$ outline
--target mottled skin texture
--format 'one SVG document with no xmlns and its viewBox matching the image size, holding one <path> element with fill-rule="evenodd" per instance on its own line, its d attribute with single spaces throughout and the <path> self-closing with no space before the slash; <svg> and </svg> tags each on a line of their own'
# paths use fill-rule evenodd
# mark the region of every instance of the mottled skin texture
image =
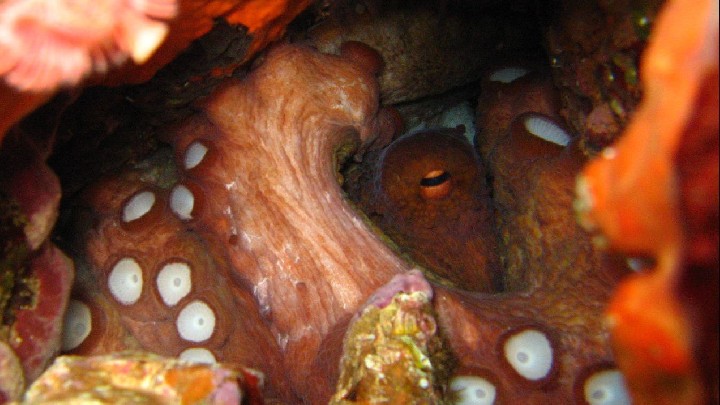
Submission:
<svg viewBox="0 0 720 405">
<path fill-rule="evenodd" d="M 20 212 L 25 218 L 24 232 L 27 245 L 32 250 L 38 249 L 50 234 L 57 218 L 61 194 L 60 183 L 57 177 L 45 162 L 46 155 L 52 147 L 43 144 L 48 139 L 35 139 L 29 134 L 22 132 L 18 129 L 12 132 L 5 140 L 3 144 L 4 148 L 0 152 L 0 188 L 13 200 L 17 202 Z"/>
<path fill-rule="evenodd" d="M 496 133 L 485 162 L 493 178 L 493 200 L 490 200 L 483 168 L 466 143 L 455 136 L 453 130 L 427 131 L 400 137 L 368 165 L 377 171 L 366 184 L 359 200 L 368 213 L 389 236 L 412 255 L 416 251 L 447 263 L 469 263 L 473 253 L 501 252 L 506 262 L 504 277 L 509 293 L 483 294 L 435 286 L 435 304 L 440 324 L 458 360 L 456 374 L 476 374 L 494 383 L 501 403 L 582 403 L 583 383 L 593 372 L 612 366 L 613 360 L 607 341 L 607 331 L 602 322 L 602 312 L 613 287 L 628 269 L 615 263 L 610 263 L 592 246 L 589 235 L 576 223 L 572 209 L 575 176 L 585 161 L 575 143 L 562 147 L 525 133 L 518 124 L 534 106 L 530 100 L 553 100 L 552 87 L 545 82 L 539 89 L 528 87 L 537 79 L 499 89 L 494 112 L 505 108 L 506 121 L 497 117 L 482 128 Z M 515 373 L 503 358 L 501 346 L 508 334 L 525 328 L 537 328 L 549 336 L 556 354 L 554 371 L 543 381 L 530 382 Z M 431 255 L 463 238 L 462 226 L 473 223 L 470 204 L 476 210 L 483 207 L 486 216 L 496 210 L 503 239 L 500 243 L 493 237 L 494 223 L 481 223 L 485 231 L 482 249 L 468 249 L 461 259 L 447 253 L 437 257 Z M 419 180 L 428 172 L 439 168 L 447 170 L 457 182 L 450 193 L 437 200 L 427 200 L 422 197 Z M 537 110 L 546 112 L 552 102 L 538 102 Z M 427 228 L 433 229 L 434 239 L 423 231 Z M 467 280 L 467 274 L 462 274 L 460 284 Z M 484 196 L 487 200 L 477 200 L 472 197 Z M 451 221 L 457 216 L 462 224 Z M 453 274 L 441 274 L 452 280 Z M 465 283 L 464 290 L 473 289 Z M 442 207 L 435 212 L 433 206 Z"/>
<path fill-rule="evenodd" d="M 684 135 L 681 139 L 690 139 L 689 144 L 677 152 L 671 160 L 677 163 L 682 195 L 678 202 L 678 210 L 682 211 L 682 222 L 688 227 L 682 231 L 687 232 L 688 242 L 681 251 L 690 259 L 686 261 L 681 261 L 679 266 L 667 266 L 666 260 L 661 263 L 668 272 L 659 277 L 641 275 L 636 278 L 636 284 L 626 284 L 631 287 L 638 286 L 644 291 L 650 291 L 654 293 L 647 296 L 641 296 L 640 291 L 629 288 L 623 290 L 634 298 L 641 297 L 651 304 L 640 306 L 644 308 L 651 307 L 653 303 L 660 301 L 664 298 L 680 296 L 682 301 L 671 310 L 681 309 L 681 315 L 689 314 L 690 322 L 699 328 L 693 330 L 691 344 L 687 341 L 682 342 L 681 349 L 686 350 L 685 355 L 692 350 L 694 358 L 698 360 L 699 365 L 690 372 L 680 375 L 698 381 L 703 381 L 715 395 L 715 402 L 717 402 L 717 351 L 706 353 L 707 348 L 716 350 L 717 334 L 717 314 L 712 315 L 712 311 L 705 311 L 706 307 L 691 304 L 695 302 L 706 302 L 711 299 L 717 301 L 717 289 L 707 287 L 718 283 L 704 283 L 707 274 L 716 281 L 717 277 L 717 251 L 712 248 L 717 246 L 717 190 L 707 187 L 706 184 L 716 184 L 717 170 L 717 136 L 716 119 L 712 120 L 712 113 L 717 111 L 717 106 L 712 104 L 717 101 L 717 95 L 707 90 L 717 89 L 717 69 L 704 72 L 698 77 L 686 73 L 697 72 L 682 65 L 684 70 L 676 76 L 689 78 L 703 84 L 697 87 L 704 89 L 697 98 L 685 97 L 683 92 L 665 91 L 661 93 L 670 94 L 680 100 L 691 100 L 694 106 L 703 106 L 696 110 L 695 118 L 701 117 L 710 118 L 708 122 L 698 119 L 693 119 L 687 130 L 678 132 Z M 635 370 L 636 384 L 634 388 L 646 383 L 645 387 L 650 387 L 648 391 L 642 391 L 638 390 L 636 395 L 656 396 L 658 391 L 653 392 L 653 388 L 662 387 L 661 384 L 653 386 L 655 382 L 663 379 L 651 380 L 658 375 L 642 373 L 646 370 L 661 370 L 660 377 L 664 377 L 662 373 L 662 365 L 641 358 L 640 361 L 635 361 L 641 351 L 628 350 L 629 356 L 622 363 L 628 365 L 626 371 L 631 369 Z M 600 105 L 598 109 L 593 110 L 592 116 L 598 116 L 597 120 L 589 120 L 591 131 L 602 136 L 614 133 L 614 128 L 600 128 L 615 119 L 608 114 L 608 105 Z M 464 307 L 477 309 L 484 308 L 483 305 L 475 303 L 489 300 L 484 296 L 477 296 L 465 299 Z M 654 189 L 641 187 L 631 188 L 630 195 L 626 202 L 634 200 L 636 195 L 635 191 L 642 190 L 644 194 L 651 194 Z M 625 162 L 634 162 L 634 152 L 641 148 L 629 147 Z M 11 116 L 12 121 L 5 123 L 6 127 L 18 116 L 23 115 L 26 108 L 17 108 Z M 654 214 L 655 222 L 667 225 L 667 216 Z M 652 308 L 662 315 L 658 319 L 663 320 L 669 318 L 660 306 Z M 681 50 L 669 46 L 670 54 L 686 56 Z M 487 364 L 493 361 L 480 359 L 478 360 L 468 360 L 468 363 Z M 631 240 L 630 247 L 626 252 L 633 253 L 637 252 L 635 242 Z M 507 304 L 500 305 L 499 308 L 506 310 L 514 307 L 510 299 Z M 339 321 L 331 330 L 341 332 L 343 323 Z M 632 348 L 632 344 L 618 343 L 616 347 Z M 658 233 L 650 232 L 649 240 L 654 240 L 657 235 L 665 235 Z M 682 20 L 695 22 L 703 20 L 701 18 L 690 18 Z M 451 335 L 457 335 L 456 327 L 449 327 Z M 654 172 L 654 167 L 648 170 L 642 169 L 638 172 L 645 174 L 649 171 Z M 494 323 L 500 330 L 504 321 L 499 321 Z M 615 179 L 608 179 L 606 184 L 616 184 Z M 656 285 L 647 280 L 658 282 L 662 288 L 656 289 Z M 645 142 L 644 138 L 638 143 L 648 145 L 654 142 Z M 711 197 L 707 199 L 691 197 L 699 195 Z M 664 118 L 660 121 L 664 124 L 673 120 Z M 576 106 L 572 106 L 571 111 L 582 111 Z M 577 300 L 583 302 L 592 300 L 591 297 Z M 666 117 L 662 114 L 650 114 L 654 117 Z M 615 310 L 624 310 L 624 306 L 618 305 Z M 667 111 L 685 111 L 680 109 L 671 108 Z M 716 17 L 716 10 L 707 14 Z M 453 344 L 456 348 L 460 344 L 453 339 Z M 699 162 L 697 167 L 687 161 Z M 472 319 L 474 315 L 465 317 L 465 321 Z M 663 177 L 648 176 L 650 180 Z M 716 39 L 714 46 L 707 49 L 717 49 Z M 681 327 L 687 329 L 684 322 L 680 322 Z M 694 59 L 681 57 L 680 60 L 692 60 Z M 622 222 L 609 220 L 609 224 Z M 452 293 L 444 293 L 445 296 L 452 297 Z M 713 204 L 704 205 L 709 199 Z M 606 138 L 602 138 L 598 144 L 604 142 Z M 533 313 L 533 317 L 544 315 Z M 707 3 L 700 2 L 700 8 Z M 679 37 L 693 37 L 686 34 Z M 638 132 L 650 133 L 651 131 L 639 131 Z M 661 154 L 649 154 L 654 157 Z M 622 342 L 620 337 L 618 333 L 618 341 Z M 685 32 L 696 32 L 689 29 Z M 716 181 L 705 181 L 712 178 Z M 633 30 L 623 30 L 629 33 Z M 652 272 L 653 275 L 662 272 Z M 552 325 L 555 321 L 547 322 Z M 450 302 L 451 298 L 444 298 Z M 632 331 L 632 327 L 625 330 Z M 627 325 L 636 325 L 632 322 Z M 30 100 L 34 103 L 40 101 Z M 701 26 L 697 23 L 694 27 Z M 662 243 L 662 248 L 667 247 Z M 554 306 L 560 307 L 560 303 Z M 673 20 L 668 17 L 669 22 Z"/>
<path fill-rule="evenodd" d="M 143 345 L 149 344 L 137 333 L 154 328 L 163 335 L 163 346 L 151 349 L 178 352 L 182 343 L 173 327 L 174 308 L 154 316 L 162 307 L 153 288 L 153 274 L 167 254 L 179 256 L 199 267 L 213 268 L 212 275 L 203 275 L 195 284 L 213 308 L 228 308 L 226 298 L 235 302 L 234 309 L 218 310 L 216 335 L 255 336 L 231 345 L 235 350 L 223 349 L 222 342 L 233 342 L 213 335 L 207 342 L 219 360 L 242 361 L 267 373 L 272 395 L 293 403 L 299 398 L 279 392 L 277 386 L 289 385 L 296 396 L 311 403 L 326 403 L 337 379 L 343 336 L 352 317 L 370 296 L 395 275 L 409 271 L 411 266 L 400 259 L 346 202 L 338 183 L 336 157 L 347 157 L 382 134 L 387 112 L 378 109 L 378 87 L 372 74 L 342 58 L 321 54 L 300 46 L 283 45 L 271 50 L 245 81 L 228 83 L 207 99 L 199 113 L 166 134 L 175 148 L 179 177 L 166 183 L 149 184 L 139 176 L 125 181 L 122 176 L 99 187 L 89 206 L 96 218 L 88 223 L 87 256 L 104 291 L 108 269 L 118 258 L 132 253 L 148 274 L 140 301 L 125 307 L 113 301 L 127 330 Z M 570 208 L 571 184 L 549 182 L 539 173 L 526 194 L 548 202 L 555 239 L 541 240 L 540 246 L 548 255 L 567 243 L 580 249 L 548 262 L 559 266 L 544 270 L 535 286 L 514 294 L 476 294 L 435 286 L 435 306 L 449 346 L 460 358 L 459 372 L 487 370 L 497 379 L 501 398 L 510 402 L 526 397 L 536 404 L 569 400 L 590 369 L 611 363 L 598 313 L 615 278 L 605 272 L 591 273 L 597 257 L 567 229 L 573 216 L 557 207 Z M 525 383 L 502 361 L 501 341 L 508 330 L 532 325 L 547 333 L 557 350 L 556 370 L 545 382 Z M 119 212 L 127 198 L 145 187 L 156 190 L 157 204 L 139 223 L 120 224 Z M 167 190 L 177 182 L 187 187 L 195 197 L 190 219 L 180 221 L 167 207 Z M 198 141 L 208 148 L 200 163 L 189 169 L 185 164 L 188 151 Z M 547 220 L 545 209 L 538 208 L 531 218 L 541 225 Z M 244 320 L 247 326 L 228 330 L 222 326 Z M 271 355 L 280 356 L 280 374 L 276 370 Z M 382 296 L 397 289 L 392 283 L 378 294 Z M 564 163 L 549 165 L 554 170 L 564 170 Z M 137 308 L 153 308 L 152 315 Z"/>
<path fill-rule="evenodd" d="M 564 148 L 531 135 L 525 130 L 521 122 L 528 115 L 520 115 L 510 126 L 507 137 L 493 149 L 488 164 L 493 174 L 494 201 L 498 214 L 498 223 L 502 242 L 500 248 L 505 266 L 505 286 L 508 291 L 525 290 L 539 284 L 544 274 L 550 269 L 568 269 L 572 267 L 581 267 L 587 271 L 599 267 L 598 257 L 590 243 L 589 235 L 575 223 L 572 207 L 574 180 L 584 161 L 575 144 Z M 567 243 L 557 243 L 563 239 Z M 567 274 L 577 274 L 573 270 Z"/>
<path fill-rule="evenodd" d="M 495 295 L 479 294 L 436 288 L 436 305 L 441 325 L 447 331 L 452 348 L 459 358 L 461 374 L 476 374 L 495 382 L 502 403 L 571 403 L 582 400 L 581 392 L 584 381 L 592 372 L 612 364 L 613 358 L 607 343 L 607 331 L 602 322 L 602 312 L 612 289 L 626 269 L 609 266 L 592 246 L 587 235 L 575 224 L 571 209 L 574 179 L 567 167 L 573 155 L 561 148 L 552 159 L 534 161 L 535 167 L 525 173 L 525 181 L 505 184 L 508 192 L 520 199 L 511 212 L 501 207 L 499 214 L 511 227 L 505 230 L 508 266 L 523 263 L 507 275 L 508 292 Z M 527 327 L 540 329 L 550 338 L 554 352 L 554 369 L 549 377 L 537 382 L 530 382 L 517 375 L 505 361 L 500 349 L 506 334 Z M 521 159 L 517 159 L 518 167 L 525 167 Z M 578 167 L 576 162 L 569 167 Z"/>
<path fill-rule="evenodd" d="M 559 99 L 550 77 L 542 66 L 518 65 L 528 70 L 527 74 L 509 83 L 490 81 L 492 70 L 483 82 L 483 93 L 479 100 L 477 113 L 478 129 L 476 147 L 492 177 L 493 200 L 497 215 L 497 226 L 500 237 L 500 250 L 504 267 L 505 289 L 509 291 L 525 291 L 540 285 L 544 274 L 551 268 L 563 274 L 559 269 L 581 267 L 583 273 L 600 266 L 599 257 L 591 246 L 588 235 L 575 223 L 572 207 L 572 197 L 575 177 L 585 160 L 575 143 L 565 147 L 549 142 L 528 133 L 523 123 L 525 118 L 541 114 L 559 124 Z M 559 243 L 562 239 L 572 243 Z M 567 274 L 577 274 L 576 270 Z"/>
<path fill-rule="evenodd" d="M 564 148 L 531 135 L 520 124 L 530 111 L 557 119 L 558 99 L 549 77 L 536 68 L 523 77 L 507 84 L 484 80 L 484 93 L 479 101 L 477 146 L 492 180 L 493 198 L 501 238 L 498 247 L 503 259 L 506 293 L 489 295 L 436 287 L 435 303 L 440 322 L 458 359 L 459 367 L 455 374 L 477 374 L 496 384 L 498 399 L 504 403 L 582 403 L 583 383 L 593 372 L 613 365 L 613 358 L 606 340 L 607 332 L 602 321 L 602 311 L 613 287 L 628 269 L 615 263 L 610 263 L 593 246 L 587 233 L 576 224 L 572 210 L 574 179 L 584 161 L 575 141 Z M 549 375 L 539 381 L 529 381 L 521 377 L 508 365 L 502 353 L 502 344 L 509 334 L 526 328 L 536 328 L 549 336 L 554 352 L 554 366 Z"/>
</svg>

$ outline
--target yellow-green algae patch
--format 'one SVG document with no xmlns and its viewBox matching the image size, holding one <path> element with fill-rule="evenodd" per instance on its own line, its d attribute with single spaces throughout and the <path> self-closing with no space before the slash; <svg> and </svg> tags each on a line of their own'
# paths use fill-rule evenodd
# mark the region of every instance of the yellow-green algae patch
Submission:
<svg viewBox="0 0 720 405">
<path fill-rule="evenodd" d="M 330 401 L 331 405 L 348 404 L 443 404 L 441 389 L 445 373 L 441 365 L 446 363 L 447 354 L 443 350 L 429 296 L 425 292 L 400 293 L 395 295 L 390 304 L 382 308 L 372 305 L 367 306 L 351 325 L 345 337 L 340 377 L 337 386 L 336 393 Z"/>
</svg>

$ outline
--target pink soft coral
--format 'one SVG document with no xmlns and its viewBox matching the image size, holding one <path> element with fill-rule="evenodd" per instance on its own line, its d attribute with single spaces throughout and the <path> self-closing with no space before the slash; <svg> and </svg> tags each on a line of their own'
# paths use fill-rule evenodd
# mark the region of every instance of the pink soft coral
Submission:
<svg viewBox="0 0 720 405">
<path fill-rule="evenodd" d="M 139 63 L 147 60 L 164 39 L 168 31 L 165 21 L 174 17 L 177 11 L 176 0 L 100 0 L 96 1 L 74 0 L 49 1 L 45 0 L 10 0 L 0 5 L 0 52 L 3 56 L 0 62 L 0 72 L 7 83 L 23 91 L 48 91 L 60 86 L 73 86 L 92 73 L 103 73 L 110 67 L 122 63 L 129 57 Z"/>
</svg>

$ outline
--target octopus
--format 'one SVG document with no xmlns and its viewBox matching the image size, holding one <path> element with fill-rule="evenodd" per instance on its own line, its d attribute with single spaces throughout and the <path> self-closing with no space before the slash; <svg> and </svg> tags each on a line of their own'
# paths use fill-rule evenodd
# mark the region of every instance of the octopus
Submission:
<svg viewBox="0 0 720 405">
<path fill-rule="evenodd" d="M 705 357 L 702 352 L 717 341 L 717 315 L 706 314 L 695 302 L 717 299 L 717 289 L 697 285 L 704 276 L 717 277 L 717 189 L 697 179 L 717 178 L 717 62 L 717 23 L 693 25 L 688 47 L 651 52 L 646 66 L 650 96 L 618 147 L 607 149 L 574 181 L 587 159 L 582 137 L 568 132 L 547 67 L 531 63 L 510 64 L 488 71 L 478 105 L 475 151 L 458 128 L 434 128 L 404 135 L 382 148 L 400 129 L 393 111 L 380 107 L 378 76 L 382 64 L 374 53 L 356 42 L 340 46 L 339 55 L 324 54 L 304 45 L 279 44 L 260 58 L 247 78 L 229 80 L 198 104 L 194 115 L 162 131 L 169 148 L 93 183 L 77 201 L 67 248 L 78 270 L 70 301 L 66 303 L 74 266 L 47 238 L 57 207 L 47 210 L 35 240 L 32 226 L 23 231 L 32 250 L 31 271 L 39 281 L 38 300 L 13 323 L 20 338 L 0 345 L 0 398 L 17 398 L 24 385 L 17 375 L 33 379 L 59 350 L 73 354 L 96 354 L 141 349 L 193 362 L 239 364 L 260 370 L 266 377 L 263 394 L 269 403 L 368 403 L 396 401 L 407 403 L 630 403 L 625 378 L 636 403 L 717 400 L 717 349 Z M 191 38 L 217 16 L 265 15 L 254 24 L 244 24 L 257 36 L 251 51 L 283 31 L 272 23 L 275 11 L 251 2 L 196 9 L 188 3 L 130 4 L 131 14 L 140 12 L 139 30 L 116 39 L 122 48 L 112 67 L 124 57 L 146 61 L 167 33 L 165 23 L 174 12 Z M 40 91 L 14 106 L 11 121 L 41 101 L 58 85 L 72 85 L 108 67 L 104 52 L 69 78 L 29 75 L 14 49 L 17 25 L 11 19 L 0 42 L 13 58 L 0 71 L 18 89 L 40 83 Z M 358 205 L 371 203 L 366 216 L 345 198 L 342 167 L 362 159 L 367 165 L 368 186 Z M 668 107 L 652 77 L 665 77 L 673 54 L 691 78 L 667 86 L 682 104 L 680 110 Z M 689 22 L 717 15 L 717 3 L 701 2 L 695 9 L 677 0 L 667 10 L 696 10 Z M 654 106 L 668 113 L 668 131 L 646 131 Z M 0 9 L 2 17 L 23 15 L 22 3 L 10 1 Z M 627 263 L 601 251 L 604 244 L 633 258 Z M 660 175 L 657 185 L 631 175 L 649 172 Z M 616 187 L 609 173 L 619 173 L 632 188 Z M 667 27 L 657 36 L 670 44 L 677 32 Z M 149 43 L 134 42 L 132 36 L 150 28 Z M 30 173 L 48 174 L 40 156 Z M 660 304 L 651 311 L 637 311 L 638 302 Z M 97 44 L 81 43 L 79 61 Z M 662 153 L 654 154 L 636 145 L 659 145 Z M 154 72 L 152 61 L 145 73 L 131 73 L 134 80 Z M 672 179 L 679 179 L 680 195 L 673 194 Z M 697 167 L 688 164 L 689 156 L 700 156 Z M 631 332 L 638 318 L 644 334 Z M 646 192 L 636 205 L 635 187 Z M 574 221 L 573 201 L 583 226 Z M 660 142 L 647 141 L 647 134 L 657 134 Z M 635 150 L 643 150 L 643 159 L 633 159 Z M 57 320 L 67 308 L 62 328 Z"/>
<path fill-rule="evenodd" d="M 501 291 L 502 278 L 495 234 L 494 211 L 484 168 L 464 134 L 463 127 L 451 129 L 423 130 L 403 135 L 381 151 L 367 153 L 363 158 L 362 165 L 349 174 L 346 188 L 350 197 L 393 242 L 403 254 L 442 279 L 468 290 L 490 292 Z"/>
<path fill-rule="evenodd" d="M 358 160 L 377 139 L 389 139 L 398 129 L 390 111 L 378 105 L 377 56 L 356 44 L 343 47 L 340 56 L 323 54 L 303 45 L 282 44 L 270 50 L 245 80 L 228 82 L 204 101 L 199 112 L 166 132 L 165 137 L 173 147 L 173 164 L 145 164 L 107 178 L 90 188 L 82 199 L 76 231 L 79 281 L 66 320 L 64 348 L 67 352 L 89 354 L 136 347 L 200 362 L 236 362 L 262 371 L 267 377 L 266 398 L 288 403 L 325 403 L 333 396 L 343 356 L 343 337 L 369 296 L 378 291 L 406 291 L 396 277 L 417 274 L 416 265 L 401 258 L 345 198 L 338 169 L 348 160 Z M 462 219 L 461 209 L 481 205 L 469 229 L 476 233 L 470 249 L 488 253 L 473 263 L 479 285 L 475 287 L 445 281 L 426 271 L 430 284 L 419 289 L 430 296 L 440 335 L 455 360 L 447 360 L 445 379 L 432 386 L 447 386 L 445 396 L 497 403 L 589 402 L 625 397 L 622 380 L 613 363 L 600 313 L 621 271 L 606 266 L 572 216 L 573 175 L 581 165 L 572 137 L 544 117 L 521 114 L 493 155 L 500 168 L 503 154 L 517 156 L 519 169 L 528 170 L 526 183 L 506 181 L 510 191 L 522 196 L 529 214 L 518 231 L 526 236 L 538 232 L 551 235 L 528 242 L 528 261 L 533 262 L 523 288 L 505 292 L 492 282 L 499 268 L 497 253 L 502 245 L 495 237 L 479 238 L 484 230 L 492 234 L 495 217 L 481 164 L 467 141 L 452 130 L 430 131 L 399 138 L 381 153 L 378 189 L 386 195 L 408 199 L 404 186 L 439 207 L 450 199 L 457 204 L 453 215 Z M 439 136 L 451 156 L 464 156 L 454 167 L 453 159 L 428 153 L 407 171 L 408 184 L 387 182 L 409 159 L 397 150 L 412 151 L 427 145 L 431 136 Z M 462 200 L 478 191 L 481 198 Z"/>
<path fill-rule="evenodd" d="M 489 403 L 496 400 L 501 403 L 577 403 L 614 400 L 623 403 L 628 401 L 619 371 L 614 368 L 602 319 L 604 304 L 609 299 L 613 286 L 629 271 L 625 265 L 606 258 L 593 246 L 590 236 L 573 220 L 574 177 L 585 161 L 577 140 L 559 123 L 557 96 L 543 67 L 513 64 L 488 71 L 478 109 L 478 157 L 465 164 L 465 170 L 477 169 L 479 163 L 490 176 L 491 204 L 490 228 L 500 229 L 500 238 L 495 244 L 485 235 L 489 250 L 500 252 L 503 264 L 503 291 L 491 295 L 436 286 L 435 305 L 440 325 L 459 360 L 455 378 L 461 378 L 458 387 L 478 387 L 464 392 L 474 392 Z M 437 225 L 438 236 L 458 232 L 459 228 L 446 220 L 458 214 L 473 224 L 465 210 L 449 208 Z M 382 176 L 404 178 L 410 164 L 399 165 L 388 159 L 380 161 Z M 407 156 L 420 155 L 427 147 L 412 149 L 406 139 L 401 138 L 387 149 L 388 155 L 405 146 Z M 425 170 L 415 170 L 414 182 L 407 181 L 406 193 L 423 194 L 421 180 Z M 430 241 L 416 238 L 424 244 L 421 250 L 430 251 L 443 243 L 442 239 Z M 529 358 L 550 360 L 543 365 L 539 362 L 523 362 Z M 513 351 L 514 340 L 521 341 L 522 350 Z M 450 178 L 461 170 L 448 168 Z M 443 144 L 442 136 L 436 134 L 438 146 Z M 462 161 L 455 156 L 445 163 Z M 497 355 L 500 347 L 506 357 Z"/>
</svg>

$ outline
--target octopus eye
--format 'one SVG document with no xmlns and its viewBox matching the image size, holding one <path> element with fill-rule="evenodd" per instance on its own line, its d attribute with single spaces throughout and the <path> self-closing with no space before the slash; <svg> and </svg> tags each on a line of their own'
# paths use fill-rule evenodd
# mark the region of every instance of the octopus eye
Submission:
<svg viewBox="0 0 720 405">
<path fill-rule="evenodd" d="M 420 181 L 421 195 L 427 199 L 441 199 L 449 195 L 452 188 L 451 180 L 451 176 L 449 172 L 442 170 L 432 170 L 425 175 Z"/>
</svg>

